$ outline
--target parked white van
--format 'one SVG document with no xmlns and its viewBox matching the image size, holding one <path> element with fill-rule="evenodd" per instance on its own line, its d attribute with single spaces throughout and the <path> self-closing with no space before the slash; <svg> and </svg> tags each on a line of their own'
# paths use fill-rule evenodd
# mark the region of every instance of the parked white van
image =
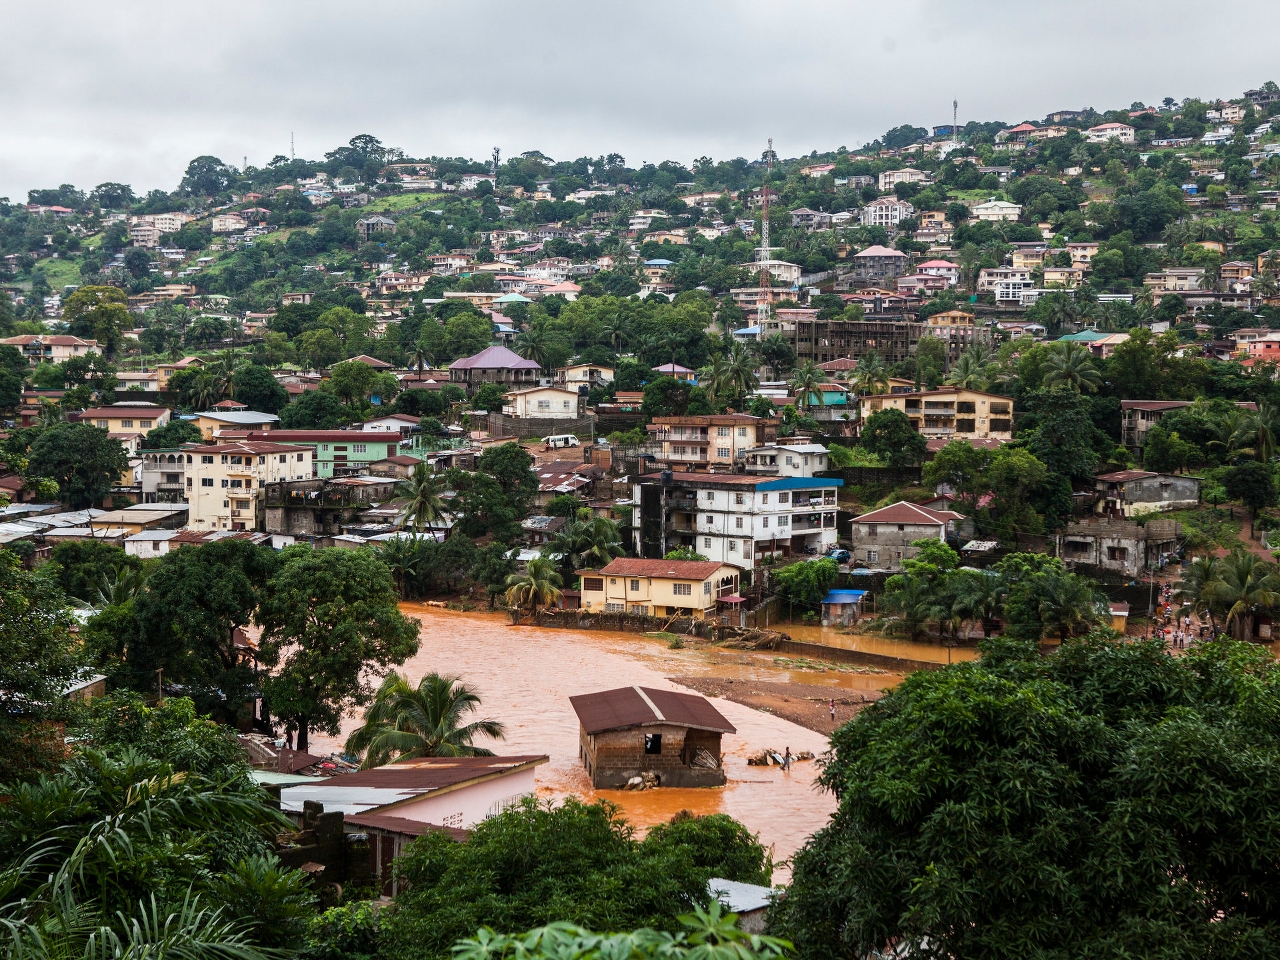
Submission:
<svg viewBox="0 0 1280 960">
<path fill-rule="evenodd" d="M 576 447 L 580 445 L 580 441 L 575 435 L 569 434 L 563 435 L 551 435 L 543 438 L 543 442 L 550 448 Z"/>
</svg>

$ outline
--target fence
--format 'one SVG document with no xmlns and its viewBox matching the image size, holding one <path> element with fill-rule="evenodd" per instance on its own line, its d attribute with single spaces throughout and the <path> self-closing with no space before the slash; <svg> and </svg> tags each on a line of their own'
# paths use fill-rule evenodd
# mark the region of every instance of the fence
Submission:
<svg viewBox="0 0 1280 960">
<path fill-rule="evenodd" d="M 490 436 L 501 437 L 538 438 L 551 435 L 574 434 L 583 442 L 589 442 L 594 436 L 595 420 L 594 415 L 574 418 L 517 418 L 498 413 L 489 413 L 489 430 Z"/>
<path fill-rule="evenodd" d="M 853 467 L 841 467 L 819 472 L 817 477 L 842 479 L 846 485 L 864 485 L 899 486 L 906 484 L 919 484 L 921 480 L 921 467 L 878 467 L 857 466 Z"/>
</svg>

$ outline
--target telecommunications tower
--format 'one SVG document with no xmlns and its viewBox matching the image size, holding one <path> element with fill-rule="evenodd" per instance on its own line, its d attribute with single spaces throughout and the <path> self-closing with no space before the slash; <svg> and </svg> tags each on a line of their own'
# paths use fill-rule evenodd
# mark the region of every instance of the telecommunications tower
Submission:
<svg viewBox="0 0 1280 960">
<path fill-rule="evenodd" d="M 768 141 L 768 150 L 766 156 L 766 171 L 762 194 L 761 243 L 759 255 L 760 265 L 759 281 L 760 291 L 757 302 L 758 320 L 761 335 L 770 315 L 771 297 L 771 276 L 768 266 L 770 255 L 769 217 L 770 213 L 770 191 L 769 180 L 772 169 L 774 153 L 771 136 Z"/>
</svg>

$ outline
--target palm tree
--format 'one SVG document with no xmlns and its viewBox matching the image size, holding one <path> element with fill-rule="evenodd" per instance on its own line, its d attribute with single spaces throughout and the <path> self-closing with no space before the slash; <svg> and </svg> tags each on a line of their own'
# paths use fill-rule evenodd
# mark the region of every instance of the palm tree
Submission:
<svg viewBox="0 0 1280 960">
<path fill-rule="evenodd" d="M 729 378 L 736 396 L 742 397 L 758 387 L 759 383 L 755 368 L 755 363 L 751 353 L 744 344 L 735 341 L 730 347 L 726 356 L 728 363 L 728 370 Z"/>
<path fill-rule="evenodd" d="M 1088 580 L 1073 573 L 1046 572 L 1037 582 L 1035 593 L 1039 615 L 1043 628 L 1043 636 L 1048 637 L 1055 630 L 1060 640 L 1065 640 L 1097 622 L 1099 618 L 1099 598 Z"/>
<path fill-rule="evenodd" d="M 1269 272 L 1264 272 L 1256 277 L 1252 286 L 1252 290 L 1257 296 L 1268 300 L 1275 297 L 1280 290 L 1277 283 L 1276 275 Z"/>
<path fill-rule="evenodd" d="M 895 576 L 886 581 L 886 588 L 880 599 L 879 606 L 884 611 L 898 616 L 906 627 L 910 641 L 918 641 L 927 631 L 928 622 L 941 619 L 947 612 L 940 603 L 934 585 L 923 577 L 907 576 Z"/>
<path fill-rule="evenodd" d="M 424 368 L 429 367 L 433 361 L 432 353 L 426 345 L 420 342 L 416 342 L 410 352 L 408 357 L 410 366 L 416 368 L 419 378 L 421 378 Z"/>
<path fill-rule="evenodd" d="M 758 342 L 755 351 L 763 363 L 769 367 L 771 375 L 775 380 L 781 378 L 789 367 L 794 363 L 795 353 L 790 341 L 781 334 L 775 333 Z"/>
<path fill-rule="evenodd" d="M 871 352 L 859 359 L 853 369 L 852 380 L 859 395 L 865 396 L 882 394 L 888 391 L 890 378 L 888 368 L 878 354 Z"/>
<path fill-rule="evenodd" d="M 481 702 L 479 696 L 456 677 L 445 677 L 435 673 L 426 674 L 414 688 L 403 674 L 393 671 L 385 677 L 364 717 L 364 723 L 349 736 L 345 749 L 351 755 L 363 755 L 361 769 L 381 766 L 398 758 L 493 756 L 492 750 L 474 745 L 474 740 L 482 734 L 498 741 L 505 738 L 503 723 L 490 719 L 466 722 L 467 715 L 476 711 Z"/>
<path fill-rule="evenodd" d="M 1221 577 L 1222 565 L 1220 559 L 1212 555 L 1194 558 L 1183 567 L 1183 578 L 1174 584 L 1174 598 L 1198 614 L 1208 614 L 1212 630 L 1216 635 L 1216 625 L 1213 605 L 1205 595 L 1205 588 Z"/>
<path fill-rule="evenodd" d="M 213 407 L 222 397 L 222 391 L 221 386 L 216 378 L 209 374 L 202 372 L 193 379 L 189 393 L 189 398 L 193 407 L 198 410 L 207 410 Z"/>
<path fill-rule="evenodd" d="M 621 315 L 617 314 L 602 327 L 601 333 L 613 348 L 615 353 L 619 353 L 627 339 L 627 326 Z"/>
<path fill-rule="evenodd" d="M 99 610 L 125 603 L 135 597 L 141 592 L 145 579 L 142 573 L 124 564 L 118 564 L 102 574 L 95 585 L 95 594 L 89 598 L 72 598 L 74 602 L 88 608 Z"/>
<path fill-rule="evenodd" d="M 517 335 L 513 341 L 514 351 L 524 359 L 535 361 L 545 369 L 550 343 L 544 326 L 532 326 Z"/>
<path fill-rule="evenodd" d="M 579 556 L 586 566 L 603 566 L 624 553 L 618 528 L 615 522 L 606 517 L 594 517 L 586 523 L 586 547 Z"/>
<path fill-rule="evenodd" d="M 946 379 L 946 383 L 973 390 L 983 390 L 988 386 L 985 364 L 966 351 L 959 358 Z"/>
<path fill-rule="evenodd" d="M 559 600 L 562 596 L 560 588 L 563 583 L 563 578 L 549 558 L 537 557 L 528 562 L 525 573 L 512 574 L 507 579 L 506 599 L 516 613 L 525 606 L 530 607 L 536 624 L 540 606 L 547 606 Z"/>
<path fill-rule="evenodd" d="M 985 572 L 957 571 L 954 575 L 954 592 L 953 609 L 965 619 L 980 622 L 984 638 L 989 638 L 997 626 L 1007 588 L 1002 579 Z"/>
<path fill-rule="evenodd" d="M 1265 561 L 1253 553 L 1238 547 L 1221 561 L 1217 577 L 1204 585 L 1199 595 L 1206 604 L 1225 611 L 1226 626 L 1236 640 L 1248 640 L 1253 638 L 1253 620 L 1256 613 L 1273 607 L 1280 603 L 1280 578 L 1274 564 Z"/>
<path fill-rule="evenodd" d="M 395 492 L 397 497 L 407 498 L 398 517 L 398 523 L 410 522 L 414 532 L 420 532 L 424 526 L 434 536 L 434 525 L 446 513 L 442 496 L 443 488 L 439 479 L 423 461 L 415 465 L 412 475 L 397 485 Z"/>
<path fill-rule="evenodd" d="M 41 427 L 49 427 L 66 420 L 66 411 L 60 403 L 46 400 L 42 398 L 39 402 L 39 419 Z"/>
<path fill-rule="evenodd" d="M 1261 401 L 1255 411 L 1243 411 L 1231 439 L 1232 448 L 1242 453 L 1249 454 L 1265 464 L 1276 455 L 1276 438 L 1280 430 L 1280 410 L 1268 401 Z"/>
<path fill-rule="evenodd" d="M 1049 332 L 1055 334 L 1060 333 L 1064 329 L 1075 324 L 1079 317 L 1079 312 L 1073 299 L 1065 295 L 1051 293 L 1049 305 L 1048 324 Z"/>
<path fill-rule="evenodd" d="M 402 599 L 407 599 L 409 586 L 415 580 L 422 557 L 421 541 L 416 535 L 409 537 L 401 536 L 382 541 L 378 544 L 377 552 L 392 574 L 398 593 Z"/>
<path fill-rule="evenodd" d="M 1045 385 L 1065 384 L 1071 387 L 1074 392 L 1095 392 L 1102 383 L 1102 379 L 1089 352 L 1083 345 L 1073 342 L 1061 343 L 1048 359 L 1048 371 L 1044 378 Z"/>
<path fill-rule="evenodd" d="M 811 361 L 806 361 L 804 365 L 795 371 L 788 382 L 788 386 L 796 395 L 801 408 L 805 410 L 810 409 L 815 396 L 821 403 L 822 397 L 822 386 L 826 381 L 826 374 Z"/>
</svg>

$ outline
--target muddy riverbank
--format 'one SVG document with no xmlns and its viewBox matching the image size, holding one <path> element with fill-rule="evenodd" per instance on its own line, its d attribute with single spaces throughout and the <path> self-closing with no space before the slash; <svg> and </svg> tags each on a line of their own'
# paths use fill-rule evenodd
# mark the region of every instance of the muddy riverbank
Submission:
<svg viewBox="0 0 1280 960">
<path fill-rule="evenodd" d="M 882 692 L 843 690 L 824 685 L 731 678 L 678 676 L 668 678 L 675 683 L 689 688 L 709 697 L 719 697 L 776 716 L 828 736 L 839 726 L 849 721 L 862 709 L 882 696 Z M 831 716 L 833 701 L 835 718 Z"/>
</svg>

